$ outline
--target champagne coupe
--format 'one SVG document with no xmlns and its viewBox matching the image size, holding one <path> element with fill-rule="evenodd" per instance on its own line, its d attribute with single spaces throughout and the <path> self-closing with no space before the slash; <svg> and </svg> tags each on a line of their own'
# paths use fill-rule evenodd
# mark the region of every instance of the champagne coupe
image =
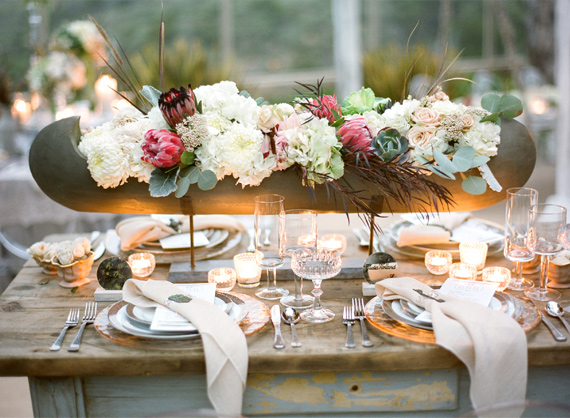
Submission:
<svg viewBox="0 0 570 418">
<path fill-rule="evenodd" d="M 259 288 L 255 293 L 258 298 L 269 300 L 277 300 L 289 294 L 289 291 L 276 285 L 277 268 L 284 264 L 284 260 L 280 242 L 281 236 L 279 215 L 284 211 L 283 202 L 285 197 L 275 194 L 259 195 L 254 198 L 254 221 L 255 231 L 256 261 L 258 265 L 266 270 L 267 278 L 267 286 Z M 270 269 L 272 273 L 273 280 L 270 279 Z"/>
<path fill-rule="evenodd" d="M 534 206 L 538 204 L 538 191 L 531 188 L 511 188 L 507 190 L 505 226 L 505 239 L 504 254 L 505 258 L 515 263 L 515 275 L 509 283 L 508 288 L 512 290 L 521 291 L 534 287 L 533 281 L 522 277 L 522 270 L 523 262 L 531 261 L 536 256 L 529 246 L 528 236 L 530 216 L 530 209 Z"/>
<path fill-rule="evenodd" d="M 548 204 L 540 204 L 533 206 L 530 210 L 530 227 L 528 237 L 530 246 L 534 253 L 541 255 L 541 264 L 540 287 L 526 290 L 525 295 L 531 299 L 541 301 L 557 300 L 561 296 L 559 292 L 547 288 L 549 260 L 551 256 L 556 254 L 563 250 L 563 236 L 567 213 L 566 208 L 558 205 Z"/>
<path fill-rule="evenodd" d="M 321 286 L 322 280 L 334 277 L 340 272 L 342 264 L 340 251 L 321 248 L 316 250 L 308 249 L 302 249 L 293 252 L 291 262 L 292 269 L 295 273 L 303 278 L 312 280 L 314 285 L 312 292 L 314 299 L 313 308 L 301 312 L 301 318 L 306 321 L 313 323 L 322 323 L 330 321 L 334 319 L 335 315 L 331 310 L 322 307 L 320 297 L 322 294 Z"/>
<path fill-rule="evenodd" d="M 294 251 L 306 248 L 315 250 L 317 245 L 317 213 L 311 210 L 297 209 L 283 211 L 280 215 L 280 221 L 282 225 L 281 232 L 282 237 L 281 242 L 284 256 L 290 259 Z M 313 297 L 308 295 L 303 295 L 302 290 L 303 285 L 302 278 L 294 273 L 294 294 L 283 297 L 280 301 L 284 306 L 291 307 L 297 309 L 305 309 L 313 306 Z"/>
</svg>

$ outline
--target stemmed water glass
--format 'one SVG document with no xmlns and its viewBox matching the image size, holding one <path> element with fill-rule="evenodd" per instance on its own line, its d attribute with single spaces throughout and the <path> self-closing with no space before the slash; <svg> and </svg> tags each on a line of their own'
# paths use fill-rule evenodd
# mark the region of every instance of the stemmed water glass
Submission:
<svg viewBox="0 0 570 418">
<path fill-rule="evenodd" d="M 273 300 L 277 300 L 289 294 L 289 291 L 276 285 L 277 268 L 282 266 L 284 262 L 283 254 L 280 242 L 281 236 L 279 215 L 284 211 L 283 201 L 285 197 L 275 194 L 259 195 L 254 198 L 254 219 L 255 233 L 256 261 L 259 266 L 266 270 L 267 278 L 267 286 L 259 288 L 254 294 L 261 299 Z M 270 279 L 270 269 L 272 273 L 273 279 Z"/>
<path fill-rule="evenodd" d="M 505 236 L 504 257 L 515 263 L 515 275 L 507 287 L 512 290 L 521 291 L 534 287 L 534 283 L 530 280 L 522 277 L 522 270 L 523 262 L 531 261 L 535 256 L 534 252 L 529 245 L 528 236 L 530 216 L 530 209 L 538 203 L 538 191 L 531 188 L 509 188 L 507 192 L 505 222 Z"/>
<path fill-rule="evenodd" d="M 312 280 L 314 285 L 312 292 L 314 299 L 313 307 L 301 313 L 301 318 L 306 321 L 314 323 L 322 323 L 330 321 L 334 318 L 335 314 L 329 309 L 323 308 L 321 302 L 320 298 L 323 292 L 321 289 L 322 280 L 334 277 L 340 272 L 342 264 L 340 251 L 321 248 L 316 250 L 308 249 L 302 249 L 293 252 L 291 262 L 292 269 L 295 273 L 303 278 Z"/>
<path fill-rule="evenodd" d="M 294 251 L 306 248 L 315 250 L 317 246 L 317 214 L 315 211 L 302 209 L 285 210 L 280 214 L 281 230 L 281 242 L 284 256 L 290 259 Z M 284 306 L 300 309 L 309 308 L 313 303 L 313 297 L 308 295 L 304 295 L 302 291 L 302 278 L 294 273 L 294 294 L 283 297 L 280 301 Z"/>
<path fill-rule="evenodd" d="M 560 298 L 560 293 L 547 287 L 549 261 L 551 256 L 556 254 L 563 250 L 563 236 L 567 213 L 566 208 L 558 205 L 548 204 L 540 204 L 533 206 L 530 210 L 530 227 L 528 237 L 530 246 L 534 253 L 541 255 L 541 264 L 540 287 L 526 290 L 525 295 L 531 299 L 541 301 L 555 300 Z"/>
</svg>

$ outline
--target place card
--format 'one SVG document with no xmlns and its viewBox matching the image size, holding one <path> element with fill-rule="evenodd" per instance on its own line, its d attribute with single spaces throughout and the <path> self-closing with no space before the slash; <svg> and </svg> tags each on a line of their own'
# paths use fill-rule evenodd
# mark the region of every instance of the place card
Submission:
<svg viewBox="0 0 570 418">
<path fill-rule="evenodd" d="M 153 331 L 192 331 L 196 329 L 186 318 L 164 306 L 157 306 L 150 328 Z M 193 297 L 199 298 L 214 303 L 216 285 L 209 283 L 197 283 L 193 284 L 176 284 L 183 292 Z"/>
<path fill-rule="evenodd" d="M 191 247 L 190 237 L 190 233 L 183 233 L 179 234 L 173 235 L 160 239 L 160 243 L 163 249 L 185 249 Z M 209 241 L 205 234 L 201 231 L 195 231 L 194 234 L 194 248 L 205 246 L 209 244 Z"/>
<path fill-rule="evenodd" d="M 448 278 L 437 292 L 442 295 L 448 295 L 480 304 L 486 307 L 488 307 L 498 286 L 497 283 L 486 282 Z M 417 316 L 415 319 L 421 321 L 431 322 L 431 313 L 426 310 Z"/>
</svg>

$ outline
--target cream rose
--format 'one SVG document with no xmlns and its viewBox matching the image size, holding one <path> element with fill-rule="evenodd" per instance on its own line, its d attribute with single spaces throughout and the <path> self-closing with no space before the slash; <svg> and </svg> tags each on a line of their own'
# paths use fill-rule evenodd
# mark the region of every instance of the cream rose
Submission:
<svg viewBox="0 0 570 418">
<path fill-rule="evenodd" d="M 271 131 L 281 120 L 279 116 L 275 111 L 274 107 L 265 105 L 260 108 L 259 115 L 258 128 L 262 130 L 263 132 L 267 133 Z"/>
<path fill-rule="evenodd" d="M 429 108 L 421 107 L 416 109 L 412 115 L 412 120 L 416 123 L 420 125 L 424 125 L 438 127 L 441 123 L 441 117 L 439 113 L 435 110 Z"/>
<path fill-rule="evenodd" d="M 435 127 L 423 126 L 415 126 L 409 130 L 406 136 L 408 140 L 411 147 L 424 147 L 429 144 L 434 135 L 436 131 Z"/>
<path fill-rule="evenodd" d="M 463 129 L 464 131 L 469 129 L 473 126 L 475 122 L 475 118 L 472 115 L 468 114 L 464 114 L 460 116 L 463 123 Z"/>
</svg>

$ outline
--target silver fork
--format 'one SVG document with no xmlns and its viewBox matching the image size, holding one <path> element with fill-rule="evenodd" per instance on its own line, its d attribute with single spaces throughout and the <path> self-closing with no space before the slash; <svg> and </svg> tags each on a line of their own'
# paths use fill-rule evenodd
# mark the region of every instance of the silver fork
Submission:
<svg viewBox="0 0 570 418">
<path fill-rule="evenodd" d="M 65 336 L 68 329 L 74 327 L 78 324 L 79 320 L 79 316 L 80 310 L 76 308 L 71 308 L 67 318 L 65 322 L 65 325 L 60 334 L 54 343 L 50 348 L 51 351 L 58 351 L 61 347 L 62 342 Z"/>
<path fill-rule="evenodd" d="M 67 351 L 78 351 L 80 347 L 81 338 L 86 325 L 93 323 L 96 317 L 97 311 L 97 302 L 87 302 L 86 305 L 84 314 L 82 319 L 82 323 L 77 335 L 69 347 Z"/>
<path fill-rule="evenodd" d="M 353 337 L 352 326 L 355 322 L 353 308 L 350 306 L 344 306 L 343 311 L 343 324 L 347 325 L 347 337 L 345 345 L 348 348 L 354 348 L 355 346 Z"/>
<path fill-rule="evenodd" d="M 364 320 L 365 319 L 364 308 L 364 302 L 362 298 L 352 298 L 352 304 L 353 310 L 356 318 L 360 320 L 362 339 L 362 346 L 369 347 L 373 346 L 373 344 L 368 336 Z"/>
</svg>

